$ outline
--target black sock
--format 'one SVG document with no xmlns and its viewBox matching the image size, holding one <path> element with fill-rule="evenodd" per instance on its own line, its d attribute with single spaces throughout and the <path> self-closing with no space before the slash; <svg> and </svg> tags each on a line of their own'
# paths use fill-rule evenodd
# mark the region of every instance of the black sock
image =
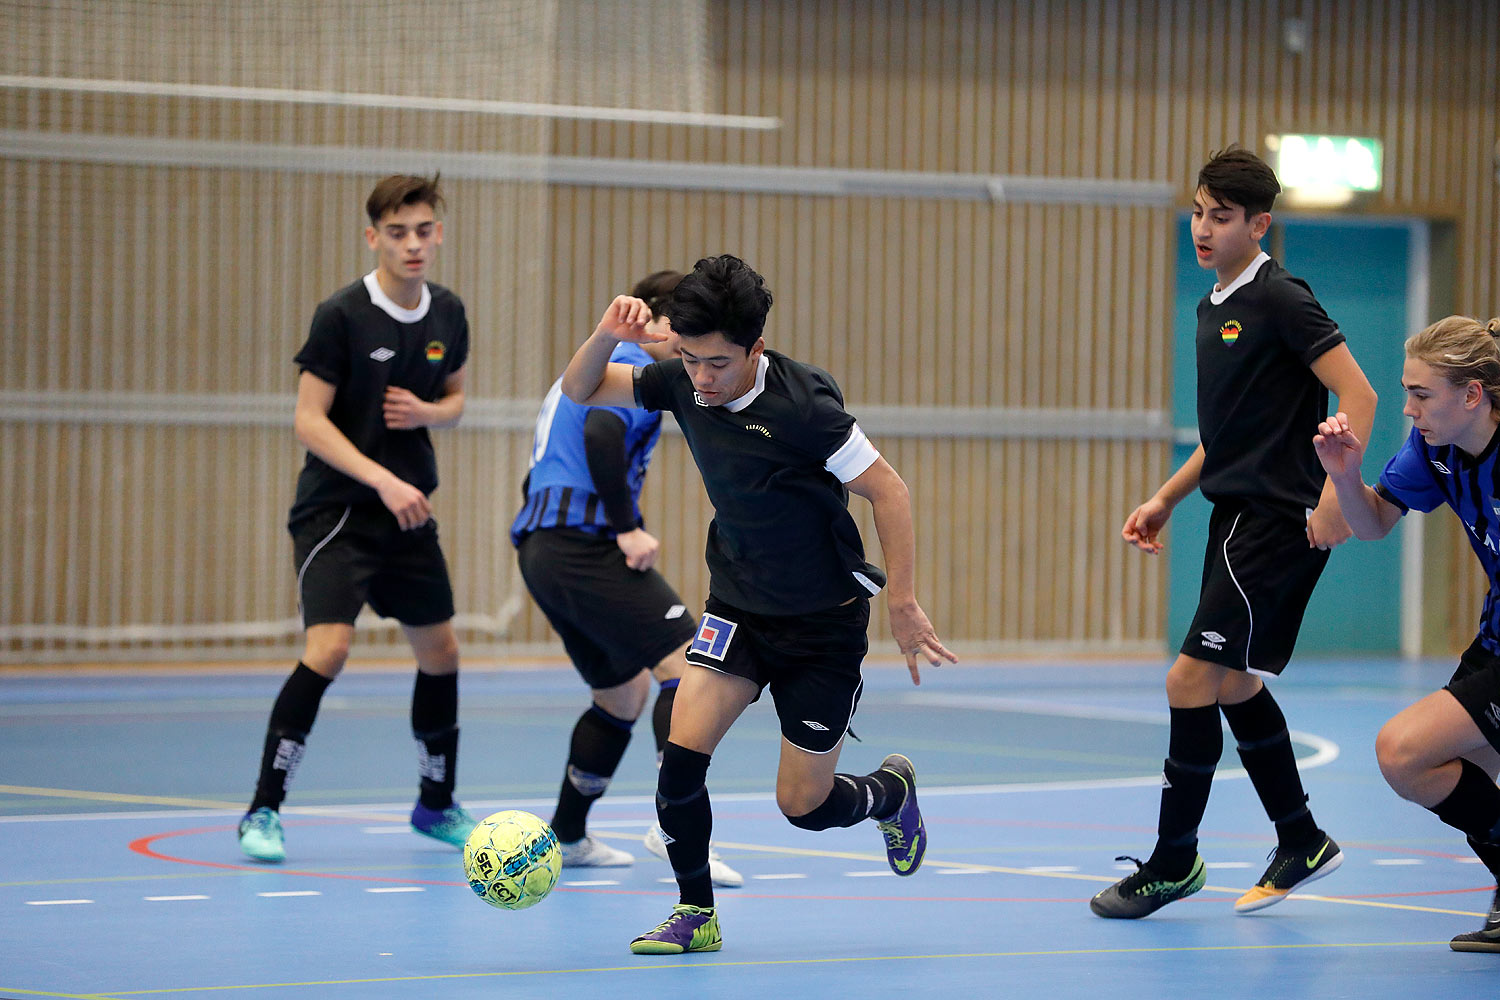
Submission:
<svg viewBox="0 0 1500 1000">
<path fill-rule="evenodd" d="M 263 753 L 257 785 L 249 811 L 264 807 L 279 810 L 293 776 L 305 750 L 305 743 L 316 717 L 321 698 L 331 681 L 299 662 L 285 682 L 271 711 L 263 747 Z"/>
<path fill-rule="evenodd" d="M 411 705 L 411 723 L 414 736 L 418 743 L 418 757 L 420 784 L 419 801 L 427 809 L 442 810 L 453 806 L 453 794 L 456 783 L 456 755 L 458 740 L 458 673 L 434 675 L 417 670 Z"/>
<path fill-rule="evenodd" d="M 658 821 L 679 888 L 681 903 L 703 907 L 713 907 L 714 899 L 708 856 L 712 825 L 712 812 L 705 781 L 711 757 L 668 742 L 664 748 L 656 798 Z"/>
<path fill-rule="evenodd" d="M 1263 686 L 1255 696 L 1239 704 L 1220 706 L 1237 741 L 1239 755 L 1268 816 L 1275 823 L 1280 847 L 1298 849 L 1309 846 L 1321 833 L 1308 807 L 1283 713 L 1268 688 Z"/>
<path fill-rule="evenodd" d="M 604 794 L 630 741 L 633 722 L 617 718 L 595 704 L 581 715 L 572 732 L 570 753 L 551 826 L 562 843 L 575 843 L 585 835 L 587 814 L 592 803 Z"/>
<path fill-rule="evenodd" d="M 673 678 L 666 681 L 661 682 L 658 695 L 652 711 L 652 725 L 656 748 L 658 765 L 669 737 L 672 710 L 680 678 Z"/>
<path fill-rule="evenodd" d="M 1197 855 L 1198 830 L 1208 799 L 1216 766 L 1222 753 L 1223 737 L 1216 704 L 1194 708 L 1170 708 L 1169 754 L 1164 763 L 1157 843 L 1147 863 L 1158 875 L 1171 881 L 1188 876 Z"/>
<path fill-rule="evenodd" d="M 834 775 L 833 787 L 824 802 L 807 814 L 787 818 L 791 823 L 799 828 L 817 831 L 837 827 L 851 827 L 869 818 L 886 819 L 898 809 L 904 799 L 905 784 L 891 772 L 878 770 L 870 775 L 857 776 L 840 773 Z"/>
<path fill-rule="evenodd" d="M 1500 789 L 1484 770 L 1469 760 L 1460 758 L 1459 762 L 1462 768 L 1458 782 L 1453 790 L 1444 800 L 1429 808 L 1440 820 L 1466 834 L 1475 853 L 1496 877 L 1500 879 L 1500 823 Z"/>
</svg>

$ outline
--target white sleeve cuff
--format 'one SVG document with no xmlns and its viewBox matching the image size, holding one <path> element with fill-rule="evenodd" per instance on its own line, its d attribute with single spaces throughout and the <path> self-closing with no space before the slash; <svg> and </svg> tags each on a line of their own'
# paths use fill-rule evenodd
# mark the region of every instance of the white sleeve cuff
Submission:
<svg viewBox="0 0 1500 1000">
<path fill-rule="evenodd" d="M 825 463 L 825 468 L 842 482 L 847 483 L 856 478 L 869 468 L 881 456 L 859 426 L 855 424 L 851 429 L 848 439 Z"/>
</svg>

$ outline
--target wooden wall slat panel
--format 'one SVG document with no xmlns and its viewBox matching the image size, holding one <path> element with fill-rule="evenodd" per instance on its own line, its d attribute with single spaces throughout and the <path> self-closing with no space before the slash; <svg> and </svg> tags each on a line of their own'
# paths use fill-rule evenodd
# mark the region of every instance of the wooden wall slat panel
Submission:
<svg viewBox="0 0 1500 1000">
<path fill-rule="evenodd" d="M 418 134 L 434 149 L 1008 175 L 1167 180 L 1185 203 L 1202 158 L 1233 140 L 1255 148 L 1270 131 L 1370 134 L 1385 143 L 1387 184 L 1372 210 L 1453 219 L 1459 233 L 1455 309 L 1484 317 L 1500 311 L 1500 209 L 1493 164 L 1500 123 L 1500 22 L 1492 0 L 1119 0 L 1058 5 L 1038 0 L 713 0 L 709 22 L 716 111 L 783 118 L 776 133 L 579 122 L 530 123 L 361 109 L 204 105 L 178 99 L 0 92 L 5 128 L 322 145 L 407 145 Z M 1169 407 L 1174 212 L 1168 209 L 568 188 L 452 179 L 439 280 L 464 296 L 475 332 L 471 399 L 539 399 L 611 296 L 648 271 L 728 249 L 764 271 L 776 296 L 767 342 L 835 373 L 854 412 L 871 405 Z M 368 268 L 359 207 L 373 177 L 24 162 L 0 160 L 0 209 L 19 224 L 0 270 L 0 320 L 13 342 L 0 389 L 287 393 L 313 304 Z M 84 625 L 284 619 L 294 603 L 283 519 L 300 457 L 288 431 L 278 429 L 0 426 L 0 628 L 57 621 Z M 1166 598 L 1161 568 L 1118 543 L 1118 522 L 1170 472 L 1164 443 L 906 439 L 877 443 L 911 484 L 917 511 L 922 595 L 953 642 L 1017 649 L 1039 642 L 1139 649 L 1162 640 Z M 519 593 L 506 532 L 526 463 L 527 433 L 462 430 L 437 435 L 444 485 L 436 497 L 465 613 L 515 620 L 501 638 L 471 629 L 465 639 L 497 649 L 556 649 L 543 620 Z M 668 435 L 647 484 L 646 515 L 666 536 L 665 570 L 692 604 L 707 591 L 701 547 L 710 512 L 681 439 Z M 1484 583 L 1467 569 L 1452 582 L 1452 642 L 1466 642 Z M 1302 21 L 1308 48 L 1299 55 L 1280 44 L 1287 19 Z M 171 567 L 195 567 L 191 588 L 174 590 Z M 1443 536 L 1461 564 L 1470 563 L 1457 529 Z M 867 509 L 853 504 L 875 549 Z"/>
</svg>

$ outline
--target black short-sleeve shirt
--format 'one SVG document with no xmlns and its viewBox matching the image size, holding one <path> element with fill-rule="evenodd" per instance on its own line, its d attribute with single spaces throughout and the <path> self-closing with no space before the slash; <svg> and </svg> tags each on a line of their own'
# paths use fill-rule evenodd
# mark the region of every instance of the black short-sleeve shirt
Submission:
<svg viewBox="0 0 1500 1000">
<path fill-rule="evenodd" d="M 645 408 L 673 412 L 697 464 L 715 512 L 705 547 L 712 595 L 727 604 L 758 614 L 791 615 L 815 612 L 876 593 L 885 583 L 884 573 L 866 561 L 859 531 L 847 509 L 848 491 L 828 466 L 859 449 L 873 450 L 844 406 L 842 393 L 830 373 L 767 349 L 753 398 L 741 408 L 700 405 L 680 358 L 659 362 L 636 369 L 636 401 Z"/>
<path fill-rule="evenodd" d="M 387 430 L 382 413 L 386 386 L 403 387 L 428 403 L 441 397 L 447 378 L 465 365 L 469 351 L 469 331 L 463 304 L 455 294 L 441 286 L 427 283 L 421 303 L 413 310 L 403 310 L 381 292 L 373 274 L 340 289 L 316 308 L 307 340 L 293 359 L 299 367 L 337 388 L 328 417 L 360 452 L 429 495 L 438 485 L 436 458 L 427 429 Z M 290 518 L 293 523 L 320 505 L 379 502 L 378 494 L 309 453 L 299 479 Z"/>
<path fill-rule="evenodd" d="M 1197 402 L 1199 433 L 1206 453 L 1199 486 L 1209 501 L 1247 500 L 1303 520 L 1306 510 L 1317 505 L 1325 477 L 1310 440 L 1327 414 L 1328 391 L 1308 366 L 1346 339 L 1315 298 L 1309 286 L 1267 256 L 1253 277 L 1216 304 L 1211 293 L 1197 305 Z"/>
</svg>

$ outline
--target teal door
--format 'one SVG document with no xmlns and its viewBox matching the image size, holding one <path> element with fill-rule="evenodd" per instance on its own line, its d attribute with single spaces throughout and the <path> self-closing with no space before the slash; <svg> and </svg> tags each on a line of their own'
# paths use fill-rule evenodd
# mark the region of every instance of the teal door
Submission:
<svg viewBox="0 0 1500 1000">
<path fill-rule="evenodd" d="M 1321 304 L 1345 333 L 1351 350 L 1380 397 L 1373 436 L 1365 461 L 1364 478 L 1372 482 L 1406 434 L 1400 378 L 1404 341 L 1409 332 L 1411 270 L 1425 265 L 1416 222 L 1291 219 L 1279 221 L 1278 245 L 1262 244 L 1292 272 L 1308 282 Z M 1396 653 L 1400 651 L 1400 532 L 1376 543 L 1352 540 L 1334 551 L 1312 601 L 1318 611 L 1304 622 L 1297 648 L 1299 654 Z M 1178 224 L 1174 326 L 1173 412 L 1178 434 L 1173 469 L 1186 460 L 1196 446 L 1196 389 L 1194 343 L 1197 301 L 1212 287 L 1214 275 L 1197 267 L 1185 214 Z M 1169 580 L 1168 645 L 1175 652 L 1191 622 L 1200 587 L 1209 505 L 1198 493 L 1182 503 L 1170 520 L 1167 550 Z"/>
</svg>

